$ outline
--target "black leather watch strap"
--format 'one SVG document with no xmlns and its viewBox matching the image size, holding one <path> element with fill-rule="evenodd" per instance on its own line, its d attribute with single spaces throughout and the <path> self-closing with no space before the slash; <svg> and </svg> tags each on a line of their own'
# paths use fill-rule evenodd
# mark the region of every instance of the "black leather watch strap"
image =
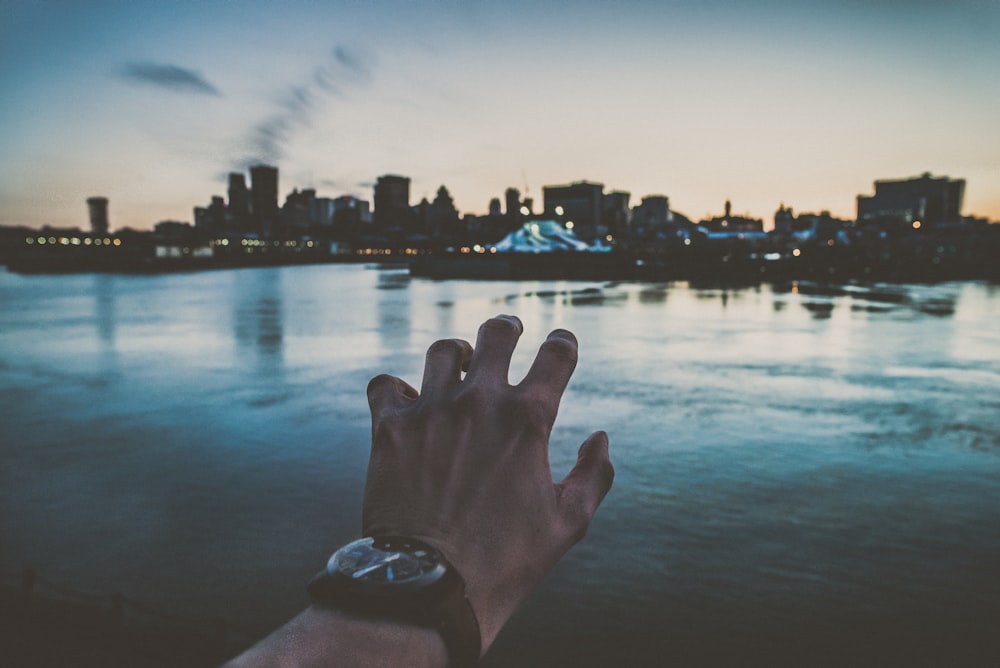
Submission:
<svg viewBox="0 0 1000 668">
<path fill-rule="evenodd" d="M 361 614 L 377 619 L 387 619 L 409 623 L 422 627 L 436 629 L 441 635 L 449 654 L 451 667 L 466 668 L 478 664 L 481 650 L 481 635 L 475 613 L 465 595 L 464 584 L 456 570 L 449 566 L 445 575 L 429 587 L 412 590 L 389 591 L 381 595 L 359 590 L 349 578 L 324 569 L 313 578 L 307 588 L 313 602 L 318 605 Z"/>
</svg>

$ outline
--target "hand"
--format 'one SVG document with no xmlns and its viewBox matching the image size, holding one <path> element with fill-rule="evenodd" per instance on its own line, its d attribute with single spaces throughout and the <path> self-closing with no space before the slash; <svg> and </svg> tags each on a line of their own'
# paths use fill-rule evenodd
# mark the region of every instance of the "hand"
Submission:
<svg viewBox="0 0 1000 668">
<path fill-rule="evenodd" d="M 595 431 L 581 446 L 577 463 L 563 481 L 554 485 L 548 461 L 548 442 L 561 398 L 577 362 L 578 344 L 572 332 L 554 330 L 542 345 L 525 379 L 514 387 L 507 382 L 511 357 L 523 327 L 515 316 L 498 316 L 481 325 L 475 351 L 465 340 L 439 340 L 429 348 L 420 393 L 399 378 L 383 374 L 370 381 L 368 395 L 372 416 L 372 447 L 364 498 L 362 523 L 364 535 L 389 534 L 413 536 L 437 546 L 464 578 L 467 596 L 480 623 L 484 653 L 506 621 L 569 548 L 581 539 L 613 481 L 614 471 L 609 459 L 607 434 Z"/>
</svg>

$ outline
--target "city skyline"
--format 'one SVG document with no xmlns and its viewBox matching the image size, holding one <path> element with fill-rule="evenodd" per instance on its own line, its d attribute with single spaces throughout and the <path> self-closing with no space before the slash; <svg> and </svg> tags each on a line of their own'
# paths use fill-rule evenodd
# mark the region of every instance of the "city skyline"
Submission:
<svg viewBox="0 0 1000 668">
<path fill-rule="evenodd" d="M 906 178 L 928 172 L 967 179 L 964 213 L 1000 219 L 1000 131 L 992 115 L 1000 105 L 995 34 L 1000 18 L 996 3 L 805 2 L 766 0 L 750 3 L 504 3 L 355 3 L 321 7 L 306 3 L 202 3 L 179 10 L 153 3 L 4 3 L 7 19 L 0 30 L 0 82 L 5 100 L 0 110 L 0 225 L 79 226 L 87 197 L 108 196 L 112 226 L 148 229 L 161 220 L 191 220 L 191 209 L 226 191 L 227 174 L 261 162 L 280 166 L 282 197 L 294 187 L 371 199 L 374 179 L 390 172 L 411 177 L 413 204 L 445 184 L 462 213 L 482 213 L 511 186 L 540 202 L 543 186 L 585 179 L 631 193 L 633 206 L 646 195 L 668 195 L 672 208 L 695 219 L 717 214 L 728 198 L 735 212 L 769 220 L 780 205 L 853 219 L 857 195 L 870 194 L 874 180 Z"/>
</svg>

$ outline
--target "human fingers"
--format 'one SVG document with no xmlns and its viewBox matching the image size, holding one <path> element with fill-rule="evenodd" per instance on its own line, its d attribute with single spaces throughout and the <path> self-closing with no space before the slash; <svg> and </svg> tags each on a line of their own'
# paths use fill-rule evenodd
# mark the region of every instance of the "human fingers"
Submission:
<svg viewBox="0 0 1000 668">
<path fill-rule="evenodd" d="M 411 386 L 400 378 L 386 374 L 381 374 L 371 379 L 367 388 L 367 395 L 370 408 L 373 418 L 388 411 L 403 408 L 418 397 L 419 393 Z"/>
<path fill-rule="evenodd" d="M 599 506 L 612 486 L 614 475 L 614 468 L 610 460 L 608 448 L 608 438 L 606 432 L 599 431 L 590 435 L 579 448 L 577 463 L 557 487 L 560 507 L 574 543 L 582 538 Z"/>
<path fill-rule="evenodd" d="M 557 405 L 577 364 L 578 356 L 578 343 L 576 337 L 569 330 L 558 329 L 551 332 L 542 344 L 528 372 L 520 385 L 523 389 L 532 389 L 541 390 L 540 395 L 549 397 Z"/>
<path fill-rule="evenodd" d="M 468 342 L 458 339 L 445 339 L 434 342 L 429 348 L 426 355 L 424 372 L 420 393 L 424 394 L 461 381 L 461 371 L 468 366 L 473 354 L 472 346 Z"/>
<path fill-rule="evenodd" d="M 508 380 L 509 368 L 514 349 L 523 330 L 523 325 L 516 316 L 506 315 L 499 315 L 485 322 L 480 326 L 475 347 L 468 369 L 467 380 L 483 376 L 500 378 L 505 384 Z"/>
</svg>

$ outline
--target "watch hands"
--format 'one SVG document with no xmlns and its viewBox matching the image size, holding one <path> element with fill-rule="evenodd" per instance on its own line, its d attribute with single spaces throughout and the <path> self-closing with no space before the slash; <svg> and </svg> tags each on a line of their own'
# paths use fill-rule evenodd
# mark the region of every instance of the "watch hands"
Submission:
<svg viewBox="0 0 1000 668">
<path fill-rule="evenodd" d="M 354 572 L 351 576 L 355 579 L 358 579 L 369 573 L 381 568 L 391 561 L 394 561 L 402 557 L 402 553 L 396 553 L 396 554 L 381 560 L 377 563 L 360 570 Z"/>
</svg>

